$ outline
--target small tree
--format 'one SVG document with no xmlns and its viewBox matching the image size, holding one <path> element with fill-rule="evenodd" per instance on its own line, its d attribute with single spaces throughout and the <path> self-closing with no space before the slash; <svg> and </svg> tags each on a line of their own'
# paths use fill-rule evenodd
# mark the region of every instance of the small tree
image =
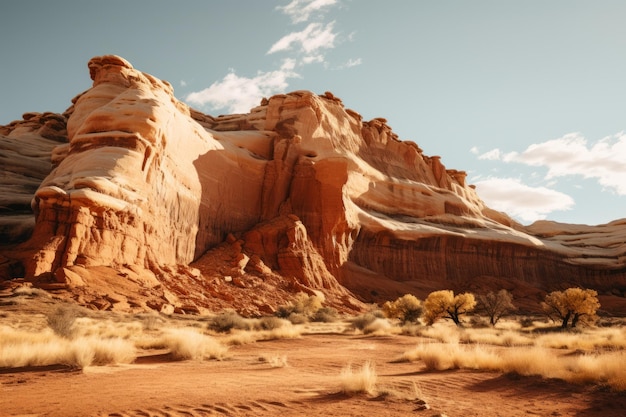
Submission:
<svg viewBox="0 0 626 417">
<path fill-rule="evenodd" d="M 413 322 L 417 321 L 422 313 L 422 305 L 421 301 L 411 294 L 406 294 L 394 301 L 388 301 L 384 303 L 382 308 L 383 312 L 387 318 L 398 318 L 402 323 Z"/>
<path fill-rule="evenodd" d="M 481 310 L 489 317 L 491 326 L 495 326 L 500 319 L 502 317 L 515 309 L 515 307 L 512 301 L 512 296 L 510 292 L 504 289 L 502 289 L 496 293 L 492 292 L 485 294 L 477 295 L 479 308 Z"/>
<path fill-rule="evenodd" d="M 554 291 L 548 294 L 542 304 L 543 311 L 553 320 L 557 319 L 561 320 L 561 328 L 566 328 L 571 319 L 571 327 L 574 329 L 580 320 L 587 321 L 593 321 L 596 317 L 596 312 L 600 305 L 597 296 L 596 290 L 576 288 L 569 288 L 564 291 Z"/>
<path fill-rule="evenodd" d="M 456 295 L 450 290 L 442 290 L 430 293 L 426 299 L 423 306 L 424 311 L 423 316 L 427 324 L 431 325 L 440 318 L 447 318 L 452 320 L 457 326 L 461 325 L 460 320 L 460 316 L 473 310 L 476 305 L 475 296 L 471 293 L 464 293 Z"/>
</svg>

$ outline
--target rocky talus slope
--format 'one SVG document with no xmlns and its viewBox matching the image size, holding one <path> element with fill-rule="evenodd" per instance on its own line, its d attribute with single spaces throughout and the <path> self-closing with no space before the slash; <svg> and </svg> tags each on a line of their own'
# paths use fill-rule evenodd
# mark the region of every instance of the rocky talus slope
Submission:
<svg viewBox="0 0 626 417">
<path fill-rule="evenodd" d="M 247 314 L 269 313 L 298 292 L 323 293 L 328 304 L 344 310 L 359 310 L 368 302 L 377 302 L 411 292 L 423 297 L 432 290 L 446 288 L 477 291 L 508 288 L 522 303 L 531 306 L 546 291 L 574 285 L 596 288 L 616 311 L 626 313 L 626 219 L 599 226 L 569 225 L 542 221 L 526 227 L 484 205 L 462 171 L 446 169 L 438 156 L 428 156 L 413 142 L 399 140 L 383 118 L 366 121 L 329 92 L 320 96 L 304 90 L 265 99 L 248 113 L 214 117 L 197 112 L 175 98 L 171 84 L 134 69 L 128 61 L 116 56 L 94 57 L 88 65 L 94 87 L 77 96 L 64 114 L 26 114 L 22 120 L 0 127 L 0 239 L 0 276 L 8 284 L 20 278 L 42 287 L 63 290 L 81 302 L 98 308 L 141 309 L 193 312 L 232 307 Z"/>
</svg>

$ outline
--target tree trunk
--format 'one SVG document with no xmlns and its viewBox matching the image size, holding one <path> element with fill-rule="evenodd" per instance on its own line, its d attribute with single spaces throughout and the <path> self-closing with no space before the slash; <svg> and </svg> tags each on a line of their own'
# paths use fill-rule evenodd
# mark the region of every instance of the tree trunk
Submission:
<svg viewBox="0 0 626 417">
<path fill-rule="evenodd" d="M 460 326 L 460 322 L 459 315 L 456 311 L 453 311 L 447 310 L 448 316 L 455 324 L 456 326 Z"/>
<path fill-rule="evenodd" d="M 562 329 L 566 328 L 568 323 L 571 316 L 571 312 L 569 312 L 563 317 L 563 321 L 561 327 Z"/>
</svg>

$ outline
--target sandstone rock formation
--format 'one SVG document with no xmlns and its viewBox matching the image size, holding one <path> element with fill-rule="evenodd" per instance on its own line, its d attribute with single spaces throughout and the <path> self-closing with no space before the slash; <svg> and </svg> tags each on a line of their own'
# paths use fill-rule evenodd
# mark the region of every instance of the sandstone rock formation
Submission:
<svg viewBox="0 0 626 417">
<path fill-rule="evenodd" d="M 171 85 L 139 71 L 119 56 L 102 56 L 88 62 L 93 87 L 75 98 L 65 114 L 25 115 L 24 120 L 0 128 L 0 155 L 6 159 L 19 152 L 22 156 L 2 170 L 11 174 L 3 185 L 0 233 L 8 244 L 0 260 L 0 273 L 7 279 L 21 277 L 38 285 L 61 284 L 85 302 L 99 300 L 101 309 L 116 306 L 198 311 L 202 308 L 234 307 L 249 314 L 271 311 L 296 291 L 323 292 L 331 305 L 357 311 L 363 302 L 380 301 L 411 291 L 420 296 L 439 288 L 483 290 L 509 288 L 526 297 L 571 284 L 593 287 L 621 302 L 626 289 L 626 220 L 595 227 L 540 222 L 525 228 L 508 217 L 485 206 L 461 171 L 445 169 L 438 156 L 428 156 L 413 142 L 399 140 L 383 118 L 366 121 L 330 93 L 319 96 L 305 90 L 271 97 L 246 114 L 211 117 L 189 108 L 174 97 Z M 23 215 L 31 201 L 36 222 L 30 240 L 14 246 L 30 234 Z M 11 220 L 15 206 L 22 215 L 18 221 Z M 117 281 L 131 286 L 116 290 Z"/>
<path fill-rule="evenodd" d="M 2 175 L 2 186 L 0 190 L 0 242 L 15 242 L 25 240 L 31 235 L 36 219 L 32 216 L 31 203 L 32 197 L 42 181 L 51 171 L 53 163 L 59 159 L 63 148 L 60 144 L 65 143 L 67 139 L 66 124 L 66 116 L 52 113 L 28 113 L 23 115 L 23 120 L 14 122 L 6 126 L 0 126 L 0 171 Z"/>
</svg>

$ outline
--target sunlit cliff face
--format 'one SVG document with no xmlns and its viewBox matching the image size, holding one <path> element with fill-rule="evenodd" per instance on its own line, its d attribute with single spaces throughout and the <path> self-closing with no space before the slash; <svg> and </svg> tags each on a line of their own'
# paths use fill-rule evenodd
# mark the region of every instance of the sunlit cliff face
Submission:
<svg viewBox="0 0 626 417">
<path fill-rule="evenodd" d="M 244 271 L 248 259 L 255 258 L 273 271 L 306 287 L 335 291 L 342 285 L 365 300 L 382 293 L 375 288 L 393 284 L 393 293 L 422 292 L 455 282 L 478 282 L 486 276 L 495 281 L 522 281 L 534 286 L 549 287 L 565 272 L 573 280 L 606 287 L 625 281 L 625 225 L 617 223 L 601 228 L 557 228 L 547 223 L 525 228 L 484 205 L 462 171 L 446 169 L 438 156 L 428 157 L 415 143 L 400 141 L 382 117 L 366 122 L 330 93 L 319 96 L 308 91 L 272 96 L 246 114 L 211 117 L 192 110 L 175 98 L 170 84 L 138 71 L 120 57 L 95 57 L 88 63 L 94 86 L 76 98 L 67 119 L 67 143 L 52 150 L 55 166 L 34 194 L 33 207 L 38 219 L 29 246 L 35 255 L 22 261 L 29 279 L 64 279 L 57 271 L 69 267 L 136 267 L 160 275 L 200 259 L 206 251 L 225 241 L 229 234 L 243 240 L 236 261 Z"/>
</svg>

